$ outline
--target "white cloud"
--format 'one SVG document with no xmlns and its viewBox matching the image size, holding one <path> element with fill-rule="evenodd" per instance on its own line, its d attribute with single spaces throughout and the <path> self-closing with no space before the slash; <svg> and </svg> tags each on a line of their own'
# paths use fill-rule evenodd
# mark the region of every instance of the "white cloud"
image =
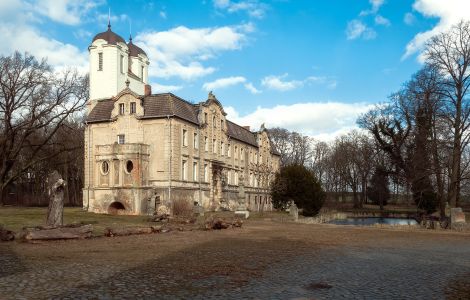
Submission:
<svg viewBox="0 0 470 300">
<path fill-rule="evenodd" d="M 291 81 L 283 80 L 289 75 L 286 73 L 282 75 L 271 75 L 267 76 L 262 79 L 261 84 L 265 87 L 269 89 L 280 91 L 287 91 L 295 89 L 303 86 L 310 83 L 324 84 L 328 88 L 332 89 L 336 88 L 337 84 L 336 80 L 328 77 L 322 76 L 310 76 L 302 80 L 289 80 Z"/>
<path fill-rule="evenodd" d="M 218 90 L 232 86 L 243 84 L 244 88 L 253 94 L 257 94 L 261 93 L 261 91 L 255 88 L 253 84 L 251 82 L 247 82 L 247 78 L 240 76 L 233 76 L 231 77 L 221 78 L 211 82 L 207 82 L 203 84 L 203 88 L 207 91 L 214 91 Z"/>
<path fill-rule="evenodd" d="M 266 127 L 282 127 L 290 130 L 294 130 L 321 140 L 331 140 L 340 134 L 348 132 L 353 129 L 357 128 L 356 121 L 359 115 L 366 112 L 374 106 L 366 103 L 357 103 L 323 102 L 319 103 L 313 102 L 299 103 L 289 105 L 279 105 L 268 108 L 258 107 L 255 111 L 241 117 L 238 112 L 232 107 L 226 107 L 227 118 L 241 125 L 248 125 L 254 128 L 259 128 L 262 123 L 265 123 Z"/>
<path fill-rule="evenodd" d="M 233 76 L 231 77 L 221 78 L 211 82 L 207 82 L 203 84 L 203 88 L 207 91 L 213 91 L 218 89 L 222 89 L 231 86 L 246 82 L 246 78 L 245 78 L 241 76 Z"/>
<path fill-rule="evenodd" d="M 81 20 L 89 11 L 103 3 L 103 1 L 86 0 L 82 1 L 70 0 L 39 0 L 33 5 L 36 11 L 42 15 L 47 17 L 56 22 L 63 23 L 69 25 L 76 25 L 82 22 Z"/>
<path fill-rule="evenodd" d="M 455 24 L 462 20 L 470 20 L 470 1 L 466 0 L 448 0 L 444 1 L 434 0 L 416 0 L 413 5 L 414 10 L 428 18 L 439 18 L 439 22 L 430 30 L 416 34 L 414 38 L 407 44 L 405 53 L 402 58 L 404 59 L 422 50 L 425 44 L 430 38 L 451 28 Z"/>
<path fill-rule="evenodd" d="M 179 26 L 166 31 L 149 31 L 138 34 L 135 38 L 135 42 L 139 44 L 146 52 L 152 62 L 149 71 L 150 76 L 167 78 L 172 77 L 179 77 L 186 80 L 190 80 L 208 75 L 217 70 L 213 67 L 205 66 L 201 63 L 215 57 L 221 52 L 241 49 L 246 39 L 247 30 L 252 28 L 245 25 L 240 26 L 229 26 L 191 29 L 184 26 Z"/>
<path fill-rule="evenodd" d="M 152 88 L 152 93 L 161 93 L 172 92 L 177 91 L 183 88 L 183 86 L 177 85 L 164 85 L 156 83 L 153 83 L 151 84 Z"/>
<path fill-rule="evenodd" d="M 266 77 L 262 79 L 261 84 L 266 87 L 270 89 L 281 91 L 287 91 L 295 89 L 302 86 L 303 85 L 303 81 L 295 80 L 288 81 L 284 81 L 282 80 L 288 76 L 288 74 L 287 73 L 280 76 L 271 75 Z"/>
<path fill-rule="evenodd" d="M 219 10 L 224 10 L 229 13 L 242 12 L 246 12 L 250 16 L 256 18 L 264 18 L 265 14 L 268 7 L 267 5 L 256 0 L 230 1 L 232 0 L 213 0 L 214 7 Z"/>
<path fill-rule="evenodd" d="M 371 2 L 372 8 L 372 10 L 375 14 L 379 9 L 384 3 L 384 0 L 369 0 L 370 4 Z"/>
<path fill-rule="evenodd" d="M 165 11 L 160 11 L 159 14 L 161 18 L 166 19 L 167 19 L 167 15 Z"/>
<path fill-rule="evenodd" d="M 409 12 L 405 14 L 403 20 L 405 24 L 410 26 L 413 25 L 416 20 L 416 17 L 411 13 Z"/>
<path fill-rule="evenodd" d="M 366 16 L 372 14 L 376 14 L 385 1 L 383 0 L 369 0 L 370 5 L 371 3 L 371 7 L 369 10 L 365 10 L 360 12 L 360 16 Z"/>
<path fill-rule="evenodd" d="M 45 1 L 41 1 L 33 5 L 28 2 L 13 0 L 5 11 L 0 4 L 0 35 L 6 42 L 0 44 L 0 54 L 6 56 L 11 55 L 14 51 L 27 52 L 33 55 L 38 59 L 47 58 L 49 64 L 58 69 L 62 69 L 66 67 L 77 67 L 79 71 L 84 72 L 88 71 L 88 56 L 86 51 L 82 51 L 74 45 L 62 42 L 56 39 L 49 37 L 35 26 L 37 22 L 41 21 L 38 8 L 41 4 L 45 10 L 49 2 Z M 53 18 L 58 13 L 52 8 L 48 17 Z M 76 12 L 72 11 L 66 11 L 66 16 L 72 18 L 72 23 L 75 22 L 71 14 Z M 55 8 L 60 12 L 63 8 L 63 3 L 58 1 L 58 5 L 62 8 Z M 84 10 L 88 9 L 87 3 L 83 2 L 82 4 Z M 70 7 L 65 5 L 67 9 Z"/>
<path fill-rule="evenodd" d="M 258 94 L 262 92 L 263 91 L 256 89 L 258 88 L 255 88 L 251 82 L 244 84 L 244 87 L 253 94 Z"/>
<path fill-rule="evenodd" d="M 362 21 L 355 19 L 348 23 L 346 31 L 346 35 L 348 40 L 353 40 L 361 37 L 366 40 L 373 39 L 376 37 L 376 32 L 371 28 L 365 25 Z"/>
<path fill-rule="evenodd" d="M 390 26 L 391 24 L 391 23 L 388 19 L 383 17 L 384 16 L 378 15 L 376 15 L 374 20 L 377 25 Z"/>
</svg>

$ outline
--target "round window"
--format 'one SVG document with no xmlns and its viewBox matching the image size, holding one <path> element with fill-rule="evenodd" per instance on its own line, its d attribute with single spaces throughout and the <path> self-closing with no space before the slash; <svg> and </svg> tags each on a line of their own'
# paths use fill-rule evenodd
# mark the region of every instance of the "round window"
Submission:
<svg viewBox="0 0 470 300">
<path fill-rule="evenodd" d="M 128 160 L 126 164 L 126 170 L 128 173 L 132 173 L 131 172 L 133 169 L 133 162 L 130 160 Z"/>
<path fill-rule="evenodd" d="M 104 175 L 108 174 L 109 170 L 109 166 L 107 161 L 103 161 L 101 167 L 102 172 Z"/>
</svg>

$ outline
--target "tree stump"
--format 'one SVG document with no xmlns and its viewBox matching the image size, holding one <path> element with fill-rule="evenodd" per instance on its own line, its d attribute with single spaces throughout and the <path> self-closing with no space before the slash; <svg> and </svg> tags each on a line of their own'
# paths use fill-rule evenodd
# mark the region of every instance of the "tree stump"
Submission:
<svg viewBox="0 0 470 300">
<path fill-rule="evenodd" d="M 57 227 L 63 225 L 63 217 L 64 195 L 64 190 L 66 183 L 61 176 L 57 171 L 53 171 L 49 176 L 47 181 L 49 189 L 49 203 L 46 222 L 47 226 L 53 227 Z"/>
</svg>

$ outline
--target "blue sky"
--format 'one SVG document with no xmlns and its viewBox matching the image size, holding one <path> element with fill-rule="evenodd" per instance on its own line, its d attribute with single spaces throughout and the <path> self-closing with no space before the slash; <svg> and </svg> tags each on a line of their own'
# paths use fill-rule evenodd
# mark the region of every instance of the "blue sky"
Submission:
<svg viewBox="0 0 470 300">
<path fill-rule="evenodd" d="M 7 42 L 0 46 L 0 54 L 9 56 L 14 50 L 27 51 L 39 57 L 48 57 L 49 62 L 56 67 L 73 66 L 86 71 L 88 62 L 87 49 L 94 35 L 106 29 L 108 12 L 111 8 L 111 29 L 128 40 L 131 24 L 134 41 L 146 51 L 151 60 L 150 71 L 153 92 L 170 91 L 190 101 L 198 102 L 206 99 L 208 91 L 212 90 L 225 107 L 229 117 L 237 122 L 256 127 L 263 123 L 268 126 L 280 126 L 299 131 L 319 139 L 330 139 L 355 127 L 355 118 L 375 104 L 383 101 L 421 67 L 420 52 L 426 40 L 462 19 L 470 19 L 470 0 L 330 0 L 326 1 L 290 0 L 240 0 L 148 1 L 0 0 L 0 32 Z"/>
</svg>

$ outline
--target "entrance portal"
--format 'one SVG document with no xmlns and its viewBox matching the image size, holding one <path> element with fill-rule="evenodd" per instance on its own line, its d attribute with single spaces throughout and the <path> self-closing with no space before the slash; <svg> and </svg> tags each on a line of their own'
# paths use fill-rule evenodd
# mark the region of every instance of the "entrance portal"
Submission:
<svg viewBox="0 0 470 300">
<path fill-rule="evenodd" d="M 115 215 L 124 214 L 125 210 L 125 208 L 123 204 L 119 202 L 115 202 L 111 203 L 108 209 L 108 214 Z"/>
</svg>

